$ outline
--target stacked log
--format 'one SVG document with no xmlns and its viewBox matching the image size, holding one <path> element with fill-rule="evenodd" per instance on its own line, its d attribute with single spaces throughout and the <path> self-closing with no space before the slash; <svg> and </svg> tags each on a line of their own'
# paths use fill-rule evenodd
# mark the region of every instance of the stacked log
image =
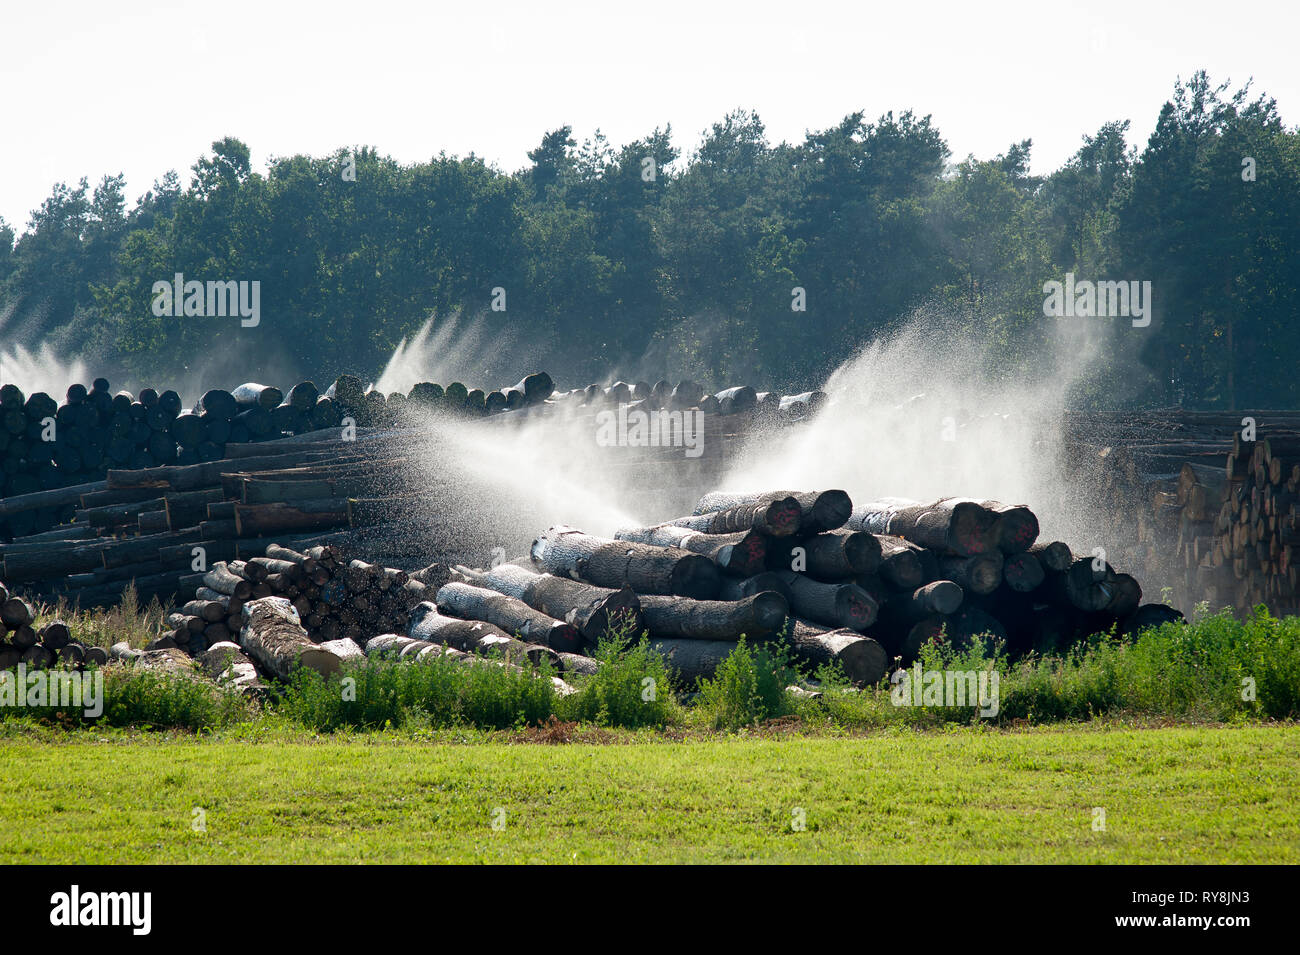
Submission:
<svg viewBox="0 0 1300 955">
<path fill-rule="evenodd" d="M 709 673 L 741 639 L 779 645 L 808 670 L 836 662 L 857 683 L 877 683 L 891 662 L 910 664 L 926 641 L 938 638 L 959 644 L 981 635 L 1002 640 L 1012 655 L 1061 649 L 1097 631 L 1131 632 L 1181 615 L 1164 605 L 1142 605 L 1139 582 L 1093 555 L 1077 555 L 1061 542 L 1038 542 L 1038 519 L 1026 506 L 954 497 L 925 503 L 894 498 L 854 507 L 844 490 L 704 495 L 691 519 L 619 530 L 613 542 L 564 526 L 551 528 L 534 540 L 530 553 L 536 572 L 509 563 L 485 570 L 456 567 L 459 578 L 441 585 L 436 609 L 452 616 L 537 634 L 552 632 L 563 621 L 573 625 L 587 654 L 611 631 L 631 637 L 644 633 L 686 681 Z M 716 592 L 702 599 L 691 595 L 673 572 L 692 557 L 702 557 L 718 576 Z M 762 557 L 765 568 L 730 556 L 739 545 Z M 510 600 L 510 617 L 492 604 Z M 614 605 L 627 615 L 620 631 Z"/>
<path fill-rule="evenodd" d="M 67 624 L 60 620 L 53 620 L 37 627 L 37 613 L 26 600 L 8 593 L 4 586 L 0 584 L 0 670 L 9 669 L 21 663 L 30 668 L 46 668 L 58 665 L 70 668 L 80 668 L 88 664 L 101 665 L 107 662 L 107 653 L 101 648 L 75 639 Z"/>
<path fill-rule="evenodd" d="M 1110 559 L 1122 560 L 1174 601 L 1188 606 L 1205 601 L 1214 609 L 1227 605 L 1243 613 L 1264 602 L 1280 614 L 1300 606 L 1292 558 L 1290 495 L 1296 492 L 1290 469 L 1300 456 L 1292 449 L 1300 430 L 1300 413 L 1280 411 L 1207 412 L 1166 409 L 1139 413 L 1066 414 L 1067 465 L 1077 470 L 1090 497 L 1085 503 L 1100 522 L 1098 541 Z"/>
<path fill-rule="evenodd" d="M 135 470 L 109 470 L 103 482 L 3 499 L 0 514 L 19 514 L 44 507 L 52 495 L 73 505 L 72 523 L 0 545 L 0 580 L 44 600 L 65 599 L 84 608 L 111 605 L 132 584 L 142 600 L 193 597 L 184 580 L 215 562 L 264 557 L 272 542 L 298 544 L 364 528 L 377 528 L 385 522 L 382 505 L 401 499 L 408 489 L 396 472 L 404 458 L 384 451 L 364 433 L 350 441 L 332 437 L 307 443 L 294 438 L 264 444 L 227 446 L 228 459 L 189 465 L 171 465 Z"/>
<path fill-rule="evenodd" d="M 1202 474 L 1185 474 L 1179 488 L 1186 484 L 1184 511 L 1207 515 L 1208 534 L 1190 534 L 1181 544 L 1184 563 L 1198 576 L 1222 581 L 1234 607 L 1245 612 L 1259 604 L 1267 604 L 1276 615 L 1300 613 L 1300 598 L 1297 594 L 1300 530 L 1300 431 L 1276 429 L 1269 432 L 1259 431 L 1254 442 L 1236 440 L 1226 459 L 1222 500 L 1216 512 L 1212 506 L 1212 480 L 1201 486 Z M 1194 493 L 1203 486 L 1204 496 Z"/>
<path fill-rule="evenodd" d="M 112 469 L 141 469 L 170 464 L 186 465 L 223 458 L 227 444 L 251 443 L 338 426 L 341 415 L 332 398 L 314 399 L 309 410 L 279 416 L 267 406 L 280 398 L 279 389 L 251 382 L 232 391 L 208 390 L 191 410 L 185 410 L 178 392 L 145 388 L 137 396 L 123 390 L 113 394 L 107 379 L 97 378 L 89 388 L 77 383 L 68 388 L 62 405 L 43 391 L 28 395 L 11 383 L 0 388 L 0 499 L 94 483 Z M 0 540 L 38 533 L 72 517 L 72 500 L 54 498 L 48 506 L 11 513 L 0 519 Z M 305 381 L 291 390 L 291 395 L 315 394 L 315 386 Z"/>
<path fill-rule="evenodd" d="M 349 558 L 337 545 L 318 544 L 301 551 L 273 542 L 264 546 L 265 555 L 241 560 L 219 561 L 206 571 L 186 579 L 196 585 L 194 598 L 173 608 L 166 616 L 168 631 L 162 639 L 196 657 L 218 643 L 236 640 L 248 622 L 246 610 L 251 603 L 275 596 L 293 609 L 302 628 L 318 644 L 350 639 L 360 648 L 370 636 L 407 627 L 410 609 L 426 599 L 427 588 L 404 571 Z"/>
</svg>

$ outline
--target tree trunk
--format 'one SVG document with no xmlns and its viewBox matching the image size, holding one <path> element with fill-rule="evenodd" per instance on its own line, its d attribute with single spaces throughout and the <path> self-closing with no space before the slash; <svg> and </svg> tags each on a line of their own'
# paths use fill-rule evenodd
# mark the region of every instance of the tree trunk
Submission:
<svg viewBox="0 0 1300 955">
<path fill-rule="evenodd" d="M 864 630 L 875 621 L 878 609 L 876 601 L 863 589 L 854 583 L 822 583 L 791 571 L 776 572 L 783 582 L 790 596 L 790 608 L 796 615 L 833 629 Z"/>
<path fill-rule="evenodd" d="M 965 557 L 946 556 L 939 559 L 939 569 L 944 578 L 955 582 L 968 592 L 986 595 L 996 589 L 1002 579 L 1004 559 L 1000 550 L 993 550 L 986 553 Z"/>
<path fill-rule="evenodd" d="M 769 538 L 754 530 L 731 534 L 709 534 L 674 525 L 661 525 L 651 527 L 621 529 L 615 533 L 615 539 L 668 548 L 677 548 L 709 557 L 721 570 L 741 576 L 748 576 L 760 572 L 765 565 Z"/>
<path fill-rule="evenodd" d="M 857 685 L 876 685 L 885 675 L 888 659 L 885 649 L 874 639 L 846 629 L 828 630 L 806 621 L 792 618 L 775 642 L 787 647 L 797 661 L 816 667 L 838 663 L 845 675 Z"/>
<path fill-rule="evenodd" d="M 522 600 L 536 610 L 577 627 L 589 645 L 594 645 L 615 629 L 625 628 L 632 639 L 636 639 L 645 628 L 639 598 L 629 587 L 611 590 L 547 574 L 538 574 L 514 565 L 502 564 L 482 574 L 469 572 L 475 583 Z"/>
<path fill-rule="evenodd" d="M 922 503 L 900 498 L 887 498 L 857 508 L 847 523 L 853 529 L 902 537 L 920 546 L 951 555 L 969 556 L 990 552 L 998 547 L 997 516 L 974 500 L 949 498 L 929 503 Z"/>
<path fill-rule="evenodd" d="M 775 543 L 769 548 L 768 565 L 772 570 L 795 570 L 821 581 L 839 581 L 876 573 L 879 569 L 882 557 L 881 544 L 875 536 L 866 532 L 837 529 L 807 537 L 787 538 Z M 797 556 L 802 566 L 795 566 Z M 796 554 L 796 548 L 801 549 L 801 554 Z"/>
<path fill-rule="evenodd" d="M 321 648 L 312 642 L 301 625 L 298 615 L 287 600 L 276 596 L 250 601 L 243 609 L 243 626 L 239 635 L 239 644 L 262 669 L 279 679 L 286 680 L 295 666 L 304 666 L 326 676 L 339 670 L 341 661 L 337 655 Z"/>
<path fill-rule="evenodd" d="M 780 572 L 766 571 L 745 579 L 725 578 L 720 594 L 720 599 L 727 601 L 738 601 L 766 591 L 778 592 L 789 603 L 790 597 L 789 590 L 784 577 Z"/>
<path fill-rule="evenodd" d="M 550 529 L 534 541 L 531 548 L 532 559 L 540 568 L 554 575 L 586 580 L 599 586 L 615 588 L 627 585 L 639 594 L 659 594 L 683 596 L 695 599 L 711 599 L 717 596 L 720 580 L 719 572 L 713 561 L 702 555 L 627 541 L 619 541 L 591 536 L 567 526 L 558 526 Z"/>
<path fill-rule="evenodd" d="M 910 593 L 892 595 L 881 608 L 880 617 L 882 621 L 895 626 L 905 625 L 909 627 L 922 619 L 934 615 L 947 615 L 956 612 L 963 602 L 964 592 L 958 584 L 950 580 L 940 580 L 925 585 Z"/>
<path fill-rule="evenodd" d="M 789 497 L 774 501 L 761 501 L 753 504 L 673 520 L 665 523 L 709 534 L 725 534 L 755 530 L 772 537 L 790 536 L 798 532 L 801 512 L 799 504 L 794 498 Z"/>
<path fill-rule="evenodd" d="M 523 601 L 489 589 L 452 581 L 437 591 L 437 606 L 439 610 L 461 618 L 484 621 L 527 642 L 540 642 L 558 651 L 569 652 L 581 649 L 584 640 L 577 627 L 539 612 Z"/>
<path fill-rule="evenodd" d="M 879 578 L 895 590 L 909 592 L 925 582 L 924 566 L 918 552 L 921 549 L 898 537 L 882 535 L 874 535 L 881 548 L 881 561 L 878 571 Z"/>
<path fill-rule="evenodd" d="M 853 509 L 851 499 L 845 491 L 836 489 L 819 492 L 776 491 L 753 494 L 738 494 L 723 492 L 713 492 L 701 498 L 694 511 L 697 515 L 776 502 L 792 498 L 797 502 L 800 510 L 798 531 L 803 534 L 810 535 L 842 527 L 849 519 Z"/>
<path fill-rule="evenodd" d="M 1068 546 L 1061 541 L 1049 542 L 1033 544 L 1028 552 L 1037 558 L 1045 571 L 1053 571 L 1062 572 L 1068 570 L 1073 561 L 1073 556 Z"/>
<path fill-rule="evenodd" d="M 252 583 L 246 579 L 234 573 L 225 561 L 214 564 L 203 576 L 203 580 L 206 586 L 217 592 L 238 598 L 245 601 L 249 600 L 252 594 Z"/>
<path fill-rule="evenodd" d="M 1035 542 L 1039 533 L 1039 523 L 1037 517 L 1026 505 L 1008 505 L 995 501 L 985 500 L 978 503 L 997 516 L 996 525 L 996 535 L 998 546 L 1004 554 L 1020 553 L 1029 549 Z"/>
<path fill-rule="evenodd" d="M 258 694 L 264 692 L 266 688 L 258 675 L 254 664 L 236 643 L 228 641 L 214 643 L 197 657 L 206 674 L 215 681 L 232 687 L 243 693 Z"/>
<path fill-rule="evenodd" d="M 1045 574 L 1041 563 L 1032 553 L 1025 551 L 1008 555 L 1003 564 L 1002 576 L 1011 589 L 1023 593 L 1035 590 L 1044 582 Z"/>
<path fill-rule="evenodd" d="M 684 639 L 659 639 L 650 642 L 650 647 L 666 659 L 669 668 L 684 688 L 692 687 L 699 679 L 712 679 L 718 666 L 736 647 L 738 643 L 731 641 Z"/>
<path fill-rule="evenodd" d="M 742 636 L 754 640 L 779 632 L 784 625 L 788 612 L 786 601 L 779 593 L 768 591 L 736 601 L 705 601 L 659 596 L 644 596 L 640 598 L 646 626 L 652 639 L 676 638 L 710 640 L 739 640 Z"/>
</svg>

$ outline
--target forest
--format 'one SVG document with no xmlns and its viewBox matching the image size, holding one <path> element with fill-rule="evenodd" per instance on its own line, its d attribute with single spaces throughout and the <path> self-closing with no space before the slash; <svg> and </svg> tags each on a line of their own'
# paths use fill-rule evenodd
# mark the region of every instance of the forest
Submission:
<svg viewBox="0 0 1300 955">
<path fill-rule="evenodd" d="M 344 370 L 375 377 L 396 345 L 426 323 L 458 316 L 479 335 L 478 368 L 503 376 L 544 367 L 569 387 L 617 377 L 695 376 L 707 383 L 749 379 L 787 392 L 817 385 L 858 347 L 925 315 L 984 344 L 996 374 L 1032 377 L 1067 325 L 1099 346 L 1101 356 L 1071 399 L 1079 406 L 1300 407 L 1300 379 L 1291 368 L 1300 338 L 1300 130 L 1285 126 L 1271 97 L 1200 73 L 1176 82 L 1147 143 L 1132 143 L 1125 119 L 1083 134 L 1076 154 L 1050 175 L 1030 175 L 1031 138 L 992 158 L 954 157 L 933 119 L 904 109 L 872 119 L 858 112 L 795 143 L 771 143 L 758 114 L 738 109 L 719 120 L 688 150 L 664 127 L 618 147 L 597 132 L 580 143 L 569 126 L 544 133 L 524 169 L 506 172 L 471 154 L 403 165 L 372 147 L 271 158 L 264 173 L 253 168 L 248 144 L 224 137 L 194 164 L 190 182 L 169 171 L 131 205 L 122 174 L 57 186 L 20 232 L 0 219 L 0 332 L 6 346 L 47 344 L 125 379 L 160 381 L 224 355 L 276 363 L 277 369 L 327 382 Z M 179 275 L 201 282 L 259 282 L 261 320 L 156 314 L 153 288 Z M 1047 287 L 1069 282 L 1149 284 L 1147 324 L 1077 312 L 1046 314 Z"/>
</svg>

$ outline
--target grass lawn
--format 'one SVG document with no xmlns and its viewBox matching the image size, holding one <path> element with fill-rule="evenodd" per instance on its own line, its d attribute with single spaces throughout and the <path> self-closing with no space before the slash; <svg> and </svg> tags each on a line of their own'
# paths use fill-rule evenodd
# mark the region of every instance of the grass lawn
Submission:
<svg viewBox="0 0 1300 955">
<path fill-rule="evenodd" d="M 0 739 L 0 863 L 542 862 L 1300 862 L 1300 726 L 1133 728 L 1094 725 L 1015 731 L 963 728 L 926 732 L 893 730 L 869 736 L 745 735 L 670 742 L 638 740 L 613 745 L 417 742 L 382 733 L 319 739 L 292 735 L 257 740 L 76 732 L 38 739 Z M 1094 806 L 1105 809 L 1105 831 L 1094 831 Z M 206 832 L 194 831 L 195 809 L 202 809 Z M 801 809 L 807 827 L 795 830 Z"/>
</svg>

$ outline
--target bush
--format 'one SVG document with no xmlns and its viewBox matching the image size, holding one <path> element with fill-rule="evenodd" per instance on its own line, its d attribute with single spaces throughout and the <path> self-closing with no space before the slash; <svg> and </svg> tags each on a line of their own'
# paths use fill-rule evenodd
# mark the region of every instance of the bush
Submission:
<svg viewBox="0 0 1300 955">
<path fill-rule="evenodd" d="M 465 725 L 491 729 L 543 723 L 555 710 L 556 695 L 549 665 L 534 671 L 496 665 L 487 659 L 473 665 L 438 656 L 412 662 L 368 658 L 327 679 L 303 667 L 295 671 L 280 701 L 284 714 L 317 731 L 330 732 L 344 728 L 377 728 L 403 725 L 416 713 L 423 714 L 432 727 Z"/>
<path fill-rule="evenodd" d="M 1029 658 L 1017 665 L 1003 684 L 1003 716 L 1040 721 L 1083 719 L 1113 711 L 1222 720 L 1258 717 L 1281 719 L 1300 717 L 1300 618 L 1276 619 L 1260 606 L 1245 622 L 1235 620 L 1227 610 L 1190 624 L 1171 623 L 1142 632 L 1132 644 L 1103 634 L 1061 657 Z M 1253 682 L 1255 700 L 1243 699 L 1247 679 Z"/>
<path fill-rule="evenodd" d="M 678 721 L 681 713 L 670 688 L 671 674 L 663 657 L 652 649 L 644 637 L 634 647 L 626 648 L 625 631 L 615 629 L 611 635 L 601 641 L 594 656 L 602 664 L 596 673 L 578 681 L 579 692 L 558 702 L 562 718 L 609 726 L 635 728 L 649 726 L 663 726 Z"/>
<path fill-rule="evenodd" d="M 257 706 L 237 693 L 204 680 L 132 667 L 111 666 L 100 669 L 90 667 L 78 674 L 61 669 L 42 671 L 48 680 L 45 690 L 47 705 L 6 708 L 0 711 L 0 718 L 30 719 L 38 723 L 71 726 L 103 725 L 144 729 L 181 729 L 195 731 L 216 729 L 254 718 Z M 65 684 L 69 706 L 57 705 L 60 694 L 57 681 L 70 680 L 79 676 L 82 688 L 80 700 L 73 694 L 72 683 Z M 101 712 L 96 716 L 86 715 L 96 700 L 90 683 L 98 677 L 102 679 Z M 29 692 L 24 686 L 19 692 Z"/>
<path fill-rule="evenodd" d="M 736 648 L 719 665 L 712 680 L 702 679 L 699 684 L 698 706 L 700 714 L 711 721 L 715 728 L 734 729 L 787 713 L 790 709 L 785 688 L 791 683 L 794 676 L 785 657 L 778 651 L 766 646 L 751 649 L 742 638 Z"/>
<path fill-rule="evenodd" d="M 1248 620 L 1238 621 L 1225 611 L 1190 624 L 1172 623 L 1144 631 L 1131 641 L 1102 633 L 1061 655 L 1031 656 L 1009 665 L 998 644 L 976 640 L 960 650 L 946 643 L 932 643 L 923 648 L 919 658 L 924 670 L 996 670 L 1000 676 L 998 712 L 991 722 L 1027 721 L 1041 723 L 1088 719 L 1107 715 L 1169 717 L 1223 721 L 1266 718 L 1289 719 L 1300 717 L 1300 618 L 1277 619 L 1260 607 Z M 797 711 L 806 717 L 825 719 L 844 727 L 873 727 L 895 722 L 923 725 L 978 719 L 972 707 L 896 707 L 891 704 L 889 684 L 854 694 L 831 668 L 817 674 L 824 684 L 822 698 L 797 704 Z M 1252 682 L 1255 699 L 1242 699 Z"/>
<path fill-rule="evenodd" d="M 109 725 L 121 727 L 176 728 L 194 731 L 219 728 L 254 718 L 257 707 L 241 694 L 206 681 L 132 667 L 104 667 L 104 709 L 102 720 Z"/>
</svg>

